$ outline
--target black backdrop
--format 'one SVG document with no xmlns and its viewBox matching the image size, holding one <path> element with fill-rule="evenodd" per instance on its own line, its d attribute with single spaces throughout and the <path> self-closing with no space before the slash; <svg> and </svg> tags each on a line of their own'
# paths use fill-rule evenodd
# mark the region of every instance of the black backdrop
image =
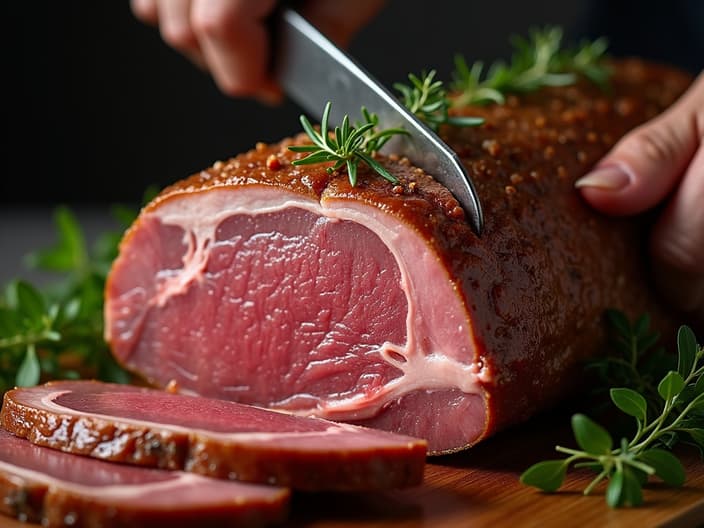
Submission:
<svg viewBox="0 0 704 528">
<path fill-rule="evenodd" d="M 218 92 L 209 78 L 160 41 L 157 31 L 134 20 L 125 1 L 74 0 L 69 2 L 9 2 L 4 4 L 5 73 L 3 77 L 5 100 L 2 106 L 4 130 L 2 175 L 0 179 L 0 204 L 28 204 L 137 202 L 147 184 L 166 185 L 214 162 L 252 147 L 256 141 L 273 141 L 298 130 L 297 110 L 291 103 L 273 109 L 252 101 L 229 99 Z M 704 66 L 704 3 L 699 0 L 582 2 L 539 0 L 528 2 L 390 0 L 382 13 L 354 40 L 350 52 L 387 85 L 423 68 L 437 68 L 445 80 L 450 73 L 453 53 L 461 51 L 471 60 L 478 58 L 488 61 L 508 55 L 508 35 L 526 32 L 531 25 L 562 24 L 570 39 L 608 35 L 614 55 L 636 54 L 653 59 L 671 62 L 696 73 Z"/>
</svg>

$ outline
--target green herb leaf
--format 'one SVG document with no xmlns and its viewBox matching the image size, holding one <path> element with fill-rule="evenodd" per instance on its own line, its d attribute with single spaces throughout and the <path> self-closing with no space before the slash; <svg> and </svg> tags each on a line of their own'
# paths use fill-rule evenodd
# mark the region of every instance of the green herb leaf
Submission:
<svg viewBox="0 0 704 528">
<path fill-rule="evenodd" d="M 442 82 L 435 79 L 436 71 L 432 69 L 429 73 L 424 72 L 419 76 L 409 74 L 410 85 L 395 83 L 394 88 L 400 92 L 403 104 L 415 115 L 426 123 L 432 129 L 437 131 L 440 125 L 447 124 L 458 126 L 477 126 L 484 122 L 483 118 L 459 116 L 449 116 L 450 102 Z"/>
<path fill-rule="evenodd" d="M 85 241 L 82 231 L 73 213 L 67 207 L 58 207 L 55 212 L 54 219 L 59 238 L 57 244 L 52 248 L 37 252 L 29 256 L 30 265 L 40 269 L 63 272 L 83 270 L 88 266 L 88 259 Z"/>
<path fill-rule="evenodd" d="M 605 498 L 607 503 L 610 507 L 615 508 L 623 505 L 624 485 L 624 475 L 623 470 L 616 470 L 610 479 Z"/>
<path fill-rule="evenodd" d="M 699 448 L 704 458 L 704 347 L 698 346 L 694 335 L 686 326 L 678 332 L 679 359 L 677 372 L 673 369 L 661 374 L 662 365 L 674 367 L 673 356 L 668 356 L 660 349 L 652 349 L 646 357 L 644 347 L 652 347 L 655 341 L 649 328 L 650 316 L 642 315 L 633 325 L 619 312 L 612 311 L 606 314 L 616 331 L 616 351 L 623 355 L 594 362 L 589 366 L 608 376 L 604 380 L 619 378 L 625 386 L 608 390 L 612 401 L 623 412 L 636 418 L 637 427 L 631 439 L 622 438 L 618 449 L 612 449 L 612 439 L 607 431 L 583 415 L 573 415 L 572 420 L 573 431 L 581 450 L 558 446 L 555 450 L 569 455 L 564 461 L 550 461 L 555 468 L 561 462 L 567 467 L 590 468 L 598 473 L 583 492 L 588 495 L 605 478 L 609 479 L 605 499 L 611 507 L 634 506 L 642 503 L 642 487 L 647 481 L 648 475 L 655 474 L 668 485 L 681 486 L 685 480 L 685 470 L 675 455 L 668 451 L 679 441 L 689 441 Z M 657 378 L 661 380 L 656 389 L 652 384 Z"/>
<path fill-rule="evenodd" d="M 687 431 L 690 436 L 695 443 L 703 449 L 704 449 L 704 428 L 694 428 Z"/>
<path fill-rule="evenodd" d="M 34 346 L 32 345 L 27 346 L 25 355 L 17 373 L 15 384 L 20 387 L 34 386 L 40 381 L 40 367 Z"/>
<path fill-rule="evenodd" d="M 635 391 L 627 388 L 614 388 L 610 390 L 610 397 L 613 402 L 621 411 L 642 421 L 646 421 L 647 407 L 647 403 L 644 397 Z"/>
<path fill-rule="evenodd" d="M 613 445 L 613 441 L 609 433 L 602 427 L 583 414 L 575 414 L 572 418 L 572 427 L 575 438 L 579 446 L 587 453 L 598 455 L 606 454 L 610 452 Z"/>
<path fill-rule="evenodd" d="M 459 106 L 493 103 L 503 104 L 507 93 L 526 92 L 549 86 L 563 86 L 575 83 L 579 74 L 602 86 L 608 81 L 609 71 L 603 61 L 607 43 L 605 39 L 599 39 L 593 42 L 583 42 L 576 50 L 562 49 L 562 29 L 555 27 L 547 27 L 541 30 L 532 29 L 527 39 L 516 35 L 512 40 L 514 51 L 509 65 L 498 62 L 489 67 L 484 75 L 484 65 L 480 62 L 476 62 L 469 66 L 464 58 L 459 55 L 455 57 L 455 67 L 453 89 L 460 92 L 454 103 Z"/>
<path fill-rule="evenodd" d="M 15 286 L 16 307 L 19 313 L 31 321 L 40 320 L 46 311 L 46 304 L 44 299 L 36 289 L 28 283 L 23 281 L 18 281 Z"/>
<path fill-rule="evenodd" d="M 614 326 L 619 333 L 624 336 L 630 336 L 632 331 L 630 323 L 624 313 L 618 310 L 608 309 L 610 310 L 606 310 L 605 314 L 612 326 Z"/>
<path fill-rule="evenodd" d="M 689 376 L 695 364 L 697 352 L 697 345 L 696 338 L 692 330 L 686 326 L 681 326 L 679 329 L 677 338 L 678 344 L 678 364 L 677 371 L 683 379 Z"/>
<path fill-rule="evenodd" d="M 107 232 L 102 235 L 103 244 L 92 254 L 87 254 L 84 235 L 73 214 L 67 208 L 59 208 L 55 215 L 59 241 L 52 249 L 36 252 L 30 262 L 39 268 L 59 273 L 61 281 L 41 291 L 28 283 L 20 281 L 9 284 L 5 289 L 5 296 L 0 295 L 0 392 L 14 385 L 28 386 L 38 383 L 41 378 L 74 378 L 81 376 L 103 379 L 104 364 L 110 365 L 116 373 L 121 370 L 114 362 L 103 338 L 103 296 L 106 274 L 117 251 L 120 232 Z M 137 214 L 128 215 L 127 209 L 117 209 L 124 220 Z M 112 246 L 108 247 L 108 241 L 112 241 Z M 122 371 L 124 381 L 127 375 Z"/>
<path fill-rule="evenodd" d="M 606 494 L 606 500 L 608 505 L 613 508 L 624 506 L 637 506 L 642 504 L 642 489 L 641 484 L 634 472 L 629 467 L 625 467 L 619 470 L 616 470 L 611 479 Z"/>
<path fill-rule="evenodd" d="M 547 492 L 554 492 L 561 486 L 564 480 L 568 464 L 563 460 L 550 460 L 537 463 L 530 467 L 521 475 L 520 480 L 523 484 L 535 487 Z"/>
<path fill-rule="evenodd" d="M 363 161 L 373 170 L 392 183 L 398 183 L 397 179 L 373 158 L 374 153 L 393 136 L 408 134 L 405 130 L 398 128 L 393 128 L 377 131 L 378 118 L 375 114 L 369 113 L 363 106 L 362 113 L 365 121 L 352 127 L 346 114 L 340 126 L 335 128 L 331 136 L 328 132 L 328 124 L 332 105 L 329 101 L 325 106 L 321 122 L 321 129 L 319 133 L 304 115 L 299 116 L 302 126 L 314 145 L 290 146 L 289 150 L 296 152 L 306 152 L 311 154 L 303 158 L 292 161 L 293 165 L 302 165 L 324 163 L 333 163 L 332 167 L 327 167 L 328 172 L 346 167 L 350 184 L 355 187 L 357 180 L 357 170 L 359 161 Z"/>
<path fill-rule="evenodd" d="M 686 477 L 684 468 L 678 458 L 670 452 L 662 449 L 655 448 L 642 452 L 638 457 L 639 460 L 650 466 L 655 470 L 655 474 L 670 486 L 680 487 L 684 484 Z"/>
<path fill-rule="evenodd" d="M 663 399 L 663 400 L 668 401 L 681 393 L 685 386 L 684 380 L 678 372 L 670 371 L 661 381 L 658 386 L 658 392 Z"/>
</svg>

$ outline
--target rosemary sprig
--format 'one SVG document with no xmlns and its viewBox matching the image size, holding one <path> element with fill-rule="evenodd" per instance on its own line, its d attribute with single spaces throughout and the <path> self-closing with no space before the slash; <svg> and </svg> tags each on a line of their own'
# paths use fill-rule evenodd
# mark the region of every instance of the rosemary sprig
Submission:
<svg viewBox="0 0 704 528">
<path fill-rule="evenodd" d="M 606 39 L 601 38 L 591 42 L 583 41 L 577 49 L 562 49 L 562 30 L 557 27 L 547 27 L 541 30 L 535 29 L 531 30 L 528 39 L 516 36 L 512 40 L 514 50 L 510 63 L 496 62 L 488 68 L 486 75 L 483 75 L 484 67 L 483 62 L 476 61 L 470 67 L 462 55 L 456 55 L 453 89 L 460 93 L 453 103 L 459 106 L 492 103 L 503 104 L 508 93 L 533 91 L 545 86 L 563 86 L 573 84 L 579 74 L 604 87 L 610 73 L 603 60 L 607 45 Z"/>
<path fill-rule="evenodd" d="M 435 79 L 436 71 L 432 69 L 429 73 L 423 72 L 420 77 L 413 74 L 407 75 L 411 85 L 396 82 L 393 87 L 400 92 L 402 103 L 414 114 L 431 128 L 436 131 L 441 124 L 446 124 L 463 127 L 480 125 L 484 122 L 483 118 L 459 116 L 449 116 L 449 109 L 451 105 L 442 81 Z"/>
<path fill-rule="evenodd" d="M 609 392 L 611 401 L 622 412 L 635 419 L 635 431 L 630 439 L 622 438 L 618 447 L 615 447 L 611 434 L 583 414 L 577 414 L 572 417 L 572 429 L 579 449 L 556 446 L 555 450 L 568 456 L 563 459 L 540 462 L 527 469 L 521 476 L 521 482 L 554 493 L 562 484 L 569 466 L 588 468 L 598 472 L 583 493 L 588 495 L 601 481 L 608 480 L 605 498 L 610 507 L 635 506 L 642 503 L 642 488 L 650 475 L 655 475 L 670 486 L 681 486 L 685 480 L 685 471 L 679 459 L 668 450 L 680 439 L 688 440 L 704 452 L 704 347 L 698 345 L 691 328 L 682 325 L 677 336 L 678 352 L 676 369 L 667 371 L 656 386 L 657 402 L 652 396 L 627 387 L 612 388 Z M 642 317 L 634 328 L 630 324 L 623 326 L 625 317 L 612 317 L 612 321 L 617 321 L 624 341 L 636 342 L 633 354 L 636 358 L 643 353 L 637 349 L 638 337 L 643 335 L 646 326 Z M 635 386 L 643 386 L 643 377 L 639 375 L 634 381 Z M 655 405 L 655 412 L 649 410 Z"/>
<path fill-rule="evenodd" d="M 289 150 L 296 152 L 310 152 L 307 157 L 293 161 L 294 165 L 314 164 L 328 162 L 335 162 L 332 166 L 325 169 L 330 173 L 346 166 L 350 184 L 355 187 L 357 180 L 357 169 L 360 161 L 365 163 L 376 172 L 392 183 L 398 183 L 398 180 L 373 158 L 373 153 L 377 151 L 394 135 L 407 134 L 405 130 L 398 128 L 393 128 L 378 130 L 378 116 L 369 112 L 363 106 L 362 111 L 364 122 L 351 127 L 348 115 L 344 116 L 341 126 L 336 127 L 331 135 L 328 130 L 328 125 L 331 108 L 331 102 L 325 105 L 319 133 L 304 115 L 299 116 L 304 130 L 312 141 L 314 145 L 306 145 L 290 146 Z"/>
</svg>

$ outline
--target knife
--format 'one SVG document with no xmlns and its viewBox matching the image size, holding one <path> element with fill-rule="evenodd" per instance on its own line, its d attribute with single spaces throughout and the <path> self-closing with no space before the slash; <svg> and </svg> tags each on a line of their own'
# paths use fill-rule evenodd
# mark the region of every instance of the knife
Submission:
<svg viewBox="0 0 704 528">
<path fill-rule="evenodd" d="M 352 58 L 336 46 L 305 19 L 294 10 L 284 6 L 279 12 L 275 36 L 275 52 L 274 76 L 288 96 L 310 114 L 320 119 L 325 102 L 332 101 L 331 123 L 340 123 L 344 115 L 355 116 L 359 114 L 362 106 L 378 116 L 380 128 L 403 127 L 410 134 L 394 136 L 384 147 L 383 151 L 406 155 L 412 163 L 424 170 L 449 189 L 462 206 L 475 233 L 480 236 L 483 226 L 483 216 L 480 202 L 473 184 L 456 154 L 429 128 L 417 118 L 389 91 Z"/>
</svg>

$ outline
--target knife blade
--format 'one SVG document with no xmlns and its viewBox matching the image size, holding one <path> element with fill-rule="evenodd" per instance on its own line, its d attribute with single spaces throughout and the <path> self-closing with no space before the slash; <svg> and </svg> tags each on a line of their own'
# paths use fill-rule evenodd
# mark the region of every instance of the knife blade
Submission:
<svg viewBox="0 0 704 528">
<path fill-rule="evenodd" d="M 481 205 L 473 183 L 456 154 L 424 123 L 417 118 L 388 90 L 351 57 L 336 46 L 304 18 L 291 8 L 285 7 L 279 11 L 276 30 L 274 76 L 288 96 L 308 113 L 320 120 L 325 102 L 332 101 L 331 123 L 340 124 L 344 115 L 349 115 L 351 119 L 360 114 L 361 105 L 378 115 L 380 128 L 403 127 L 410 134 L 394 136 L 385 146 L 383 151 L 405 155 L 414 164 L 423 169 L 448 188 L 462 206 L 475 233 L 480 236 L 483 226 L 483 217 Z"/>
</svg>

